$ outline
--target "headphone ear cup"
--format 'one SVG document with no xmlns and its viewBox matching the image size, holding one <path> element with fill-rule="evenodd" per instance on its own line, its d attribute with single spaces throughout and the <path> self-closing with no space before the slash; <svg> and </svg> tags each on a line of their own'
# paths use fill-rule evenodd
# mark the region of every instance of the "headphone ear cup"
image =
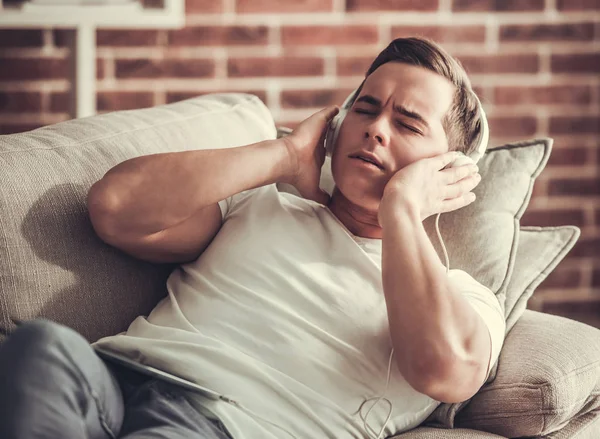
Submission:
<svg viewBox="0 0 600 439">
<path fill-rule="evenodd" d="M 325 143 L 326 155 L 331 157 L 337 140 L 342 123 L 348 111 L 344 109 L 340 109 L 339 113 L 332 119 L 328 126 L 325 139 Z"/>
</svg>

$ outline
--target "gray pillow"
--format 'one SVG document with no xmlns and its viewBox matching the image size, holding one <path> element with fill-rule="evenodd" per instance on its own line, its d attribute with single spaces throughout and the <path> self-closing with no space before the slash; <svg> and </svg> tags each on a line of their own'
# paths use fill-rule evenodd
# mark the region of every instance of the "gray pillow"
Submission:
<svg viewBox="0 0 600 439">
<path fill-rule="evenodd" d="M 505 305 L 506 325 L 506 334 L 510 331 L 526 308 L 527 302 L 535 290 L 555 268 L 572 248 L 580 235 L 580 229 L 575 226 L 545 227 L 521 227 L 519 243 L 515 259 L 513 272 L 507 288 Z"/>
</svg>

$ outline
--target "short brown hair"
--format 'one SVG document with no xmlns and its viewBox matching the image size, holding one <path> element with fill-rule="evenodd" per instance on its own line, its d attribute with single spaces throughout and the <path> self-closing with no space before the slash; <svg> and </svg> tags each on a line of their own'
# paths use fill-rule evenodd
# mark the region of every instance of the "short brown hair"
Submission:
<svg viewBox="0 0 600 439">
<path fill-rule="evenodd" d="M 481 131 L 481 115 L 479 111 L 479 105 L 466 72 L 459 62 L 434 42 L 421 38 L 396 38 L 376 57 L 365 75 L 365 79 L 382 65 L 388 62 L 399 62 L 421 67 L 428 69 L 446 78 L 455 85 L 455 92 L 452 105 L 442 121 L 444 129 L 448 139 L 450 150 L 457 150 L 469 155 L 476 147 Z M 358 97 L 362 84 L 354 97 Z"/>
</svg>

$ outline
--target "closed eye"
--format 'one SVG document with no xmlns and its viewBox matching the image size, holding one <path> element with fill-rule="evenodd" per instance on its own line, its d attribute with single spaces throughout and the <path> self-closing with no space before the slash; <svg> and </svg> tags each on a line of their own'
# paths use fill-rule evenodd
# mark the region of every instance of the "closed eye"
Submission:
<svg viewBox="0 0 600 439">
<path fill-rule="evenodd" d="M 418 129 L 410 125 L 400 121 L 396 122 L 401 126 L 417 134 L 422 134 L 422 132 Z"/>
<path fill-rule="evenodd" d="M 356 108 L 354 111 L 359 114 L 372 115 L 376 114 L 375 112 Z"/>
</svg>

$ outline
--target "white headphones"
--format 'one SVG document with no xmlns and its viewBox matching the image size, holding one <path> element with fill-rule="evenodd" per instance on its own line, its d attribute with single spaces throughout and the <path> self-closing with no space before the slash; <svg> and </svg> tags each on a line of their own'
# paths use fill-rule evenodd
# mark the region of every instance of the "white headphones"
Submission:
<svg viewBox="0 0 600 439">
<path fill-rule="evenodd" d="M 472 91 L 477 101 L 481 117 L 480 121 L 481 125 L 476 148 L 469 156 L 462 154 L 452 163 L 451 167 L 460 166 L 470 163 L 476 163 L 484 154 L 488 144 L 489 138 L 489 128 L 487 118 L 482 105 L 476 94 Z M 337 115 L 333 118 L 329 125 L 326 134 L 325 141 L 326 155 L 331 156 L 339 135 L 339 131 L 346 116 L 355 99 L 359 89 L 352 92 L 345 100 Z"/>
</svg>

